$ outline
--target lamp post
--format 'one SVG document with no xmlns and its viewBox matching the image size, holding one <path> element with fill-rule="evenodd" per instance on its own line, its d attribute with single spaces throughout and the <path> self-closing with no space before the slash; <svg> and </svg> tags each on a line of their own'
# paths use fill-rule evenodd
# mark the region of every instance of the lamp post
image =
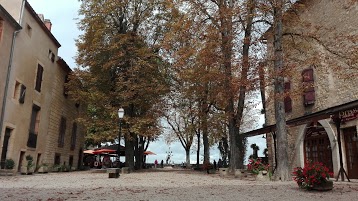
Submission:
<svg viewBox="0 0 358 201">
<path fill-rule="evenodd" d="M 117 154 L 118 158 L 118 167 L 120 167 L 120 145 L 121 129 L 121 120 L 123 119 L 124 115 L 124 110 L 123 108 L 119 108 L 118 110 L 119 124 L 118 142 Z"/>
</svg>

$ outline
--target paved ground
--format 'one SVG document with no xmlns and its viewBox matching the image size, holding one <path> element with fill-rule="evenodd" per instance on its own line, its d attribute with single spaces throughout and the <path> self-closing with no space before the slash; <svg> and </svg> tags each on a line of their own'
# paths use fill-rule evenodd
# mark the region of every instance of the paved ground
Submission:
<svg viewBox="0 0 358 201">
<path fill-rule="evenodd" d="M 298 188 L 294 182 L 269 182 L 247 181 L 230 178 L 221 178 L 218 174 L 210 175 L 200 172 L 181 170 L 174 171 L 169 170 L 165 171 L 146 171 L 127 174 L 122 174 L 119 179 L 109 179 L 107 174 L 101 173 L 91 173 L 90 171 L 80 172 L 58 173 L 10 176 L 0 176 L 0 201 L 36 200 L 40 201 L 83 200 L 130 200 L 143 201 L 150 200 L 154 201 L 161 200 L 178 200 L 182 201 L 193 200 L 233 201 L 242 200 L 248 201 L 253 200 L 294 200 L 292 201 L 313 200 L 318 201 L 323 200 L 327 201 L 344 200 L 358 200 L 358 181 L 349 182 L 334 182 L 334 190 L 327 192 L 305 191 Z"/>
</svg>

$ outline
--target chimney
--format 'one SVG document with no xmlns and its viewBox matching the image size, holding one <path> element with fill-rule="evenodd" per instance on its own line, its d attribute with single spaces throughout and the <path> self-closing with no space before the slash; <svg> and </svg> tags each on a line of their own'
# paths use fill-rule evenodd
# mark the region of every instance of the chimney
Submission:
<svg viewBox="0 0 358 201">
<path fill-rule="evenodd" d="M 45 25 L 49 31 L 51 31 L 52 25 L 51 21 L 49 19 L 45 19 L 44 22 Z"/>
<path fill-rule="evenodd" d="M 38 14 L 38 16 L 42 21 L 43 23 L 44 21 L 44 15 L 42 14 Z"/>
</svg>

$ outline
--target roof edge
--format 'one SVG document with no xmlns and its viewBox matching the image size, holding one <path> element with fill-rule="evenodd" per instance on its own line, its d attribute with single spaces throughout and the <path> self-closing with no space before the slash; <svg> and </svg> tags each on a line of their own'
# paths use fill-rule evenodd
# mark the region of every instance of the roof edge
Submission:
<svg viewBox="0 0 358 201">
<path fill-rule="evenodd" d="M 71 72 L 72 72 L 72 70 L 66 62 L 62 57 L 58 56 L 58 58 L 57 62 L 64 71 L 68 73 Z"/>
<path fill-rule="evenodd" d="M 4 17 L 5 17 L 7 21 L 9 21 L 13 27 L 17 30 L 21 30 L 22 28 L 20 24 L 8 13 L 2 5 L 0 5 L 0 14 L 2 13 Z"/>
<path fill-rule="evenodd" d="M 51 32 L 45 25 L 43 21 L 42 21 L 34 10 L 28 2 L 26 1 L 25 7 L 29 10 L 30 13 L 38 23 L 43 30 L 55 44 L 58 48 L 62 46 L 61 45 Z"/>
</svg>

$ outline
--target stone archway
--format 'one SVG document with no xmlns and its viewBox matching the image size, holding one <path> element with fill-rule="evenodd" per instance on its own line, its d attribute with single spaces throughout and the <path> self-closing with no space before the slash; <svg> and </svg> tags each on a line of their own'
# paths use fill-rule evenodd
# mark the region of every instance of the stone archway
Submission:
<svg viewBox="0 0 358 201">
<path fill-rule="evenodd" d="M 324 127 L 318 122 L 317 123 L 313 123 L 309 124 L 306 130 L 304 138 L 304 157 L 305 161 L 319 162 L 324 164 L 325 166 L 329 168 L 330 172 L 334 172 L 333 171 L 332 148 L 331 145 L 328 135 Z"/>
<path fill-rule="evenodd" d="M 336 173 L 338 172 L 338 149 L 337 140 L 334 133 L 335 133 L 333 128 L 331 124 L 326 120 L 321 120 L 317 122 L 317 126 L 319 122 L 320 128 L 324 129 L 329 140 L 329 144 L 331 149 L 332 162 L 333 168 L 333 172 Z M 303 167 L 306 159 L 305 146 L 305 139 L 307 131 L 310 128 L 310 124 L 305 124 L 307 125 L 302 125 L 299 129 L 298 137 L 297 137 L 296 141 L 296 145 L 297 161 L 299 162 L 299 166 Z"/>
</svg>

